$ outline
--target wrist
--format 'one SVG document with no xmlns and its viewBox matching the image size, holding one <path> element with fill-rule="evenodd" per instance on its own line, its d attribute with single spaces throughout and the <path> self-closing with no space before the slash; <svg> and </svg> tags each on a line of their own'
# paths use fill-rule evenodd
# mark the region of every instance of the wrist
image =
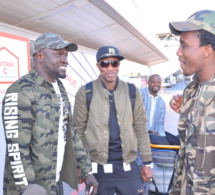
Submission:
<svg viewBox="0 0 215 195">
<path fill-rule="evenodd" d="M 148 167 L 153 168 L 153 163 L 148 164 L 142 165 Z"/>
<path fill-rule="evenodd" d="M 92 175 L 93 173 L 91 170 L 90 173 L 89 171 L 87 175 Z"/>
</svg>

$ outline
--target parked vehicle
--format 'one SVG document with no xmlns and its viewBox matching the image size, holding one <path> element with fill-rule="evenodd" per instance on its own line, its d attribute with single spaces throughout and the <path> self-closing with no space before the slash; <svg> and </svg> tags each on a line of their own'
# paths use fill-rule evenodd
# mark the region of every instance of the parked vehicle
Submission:
<svg viewBox="0 0 215 195">
<path fill-rule="evenodd" d="M 173 83 L 169 77 L 168 77 L 162 81 L 162 87 L 164 88 L 168 88 L 173 86 Z"/>
<path fill-rule="evenodd" d="M 174 86 L 176 83 L 176 78 L 175 77 L 171 75 L 171 76 L 168 77 L 163 80 L 162 81 L 162 87 L 164 88 L 168 88 Z"/>
</svg>

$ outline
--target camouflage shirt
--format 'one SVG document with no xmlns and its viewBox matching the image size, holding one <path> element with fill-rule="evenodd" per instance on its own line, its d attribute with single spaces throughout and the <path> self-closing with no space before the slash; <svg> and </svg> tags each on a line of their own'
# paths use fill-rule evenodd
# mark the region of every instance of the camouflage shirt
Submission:
<svg viewBox="0 0 215 195">
<path fill-rule="evenodd" d="M 7 147 L 6 152 L 4 179 L 4 195 L 20 195 L 29 184 L 34 184 L 36 183 L 45 187 L 49 194 L 56 194 L 56 172 L 57 152 L 58 135 L 60 111 L 60 107 L 57 96 L 51 83 L 47 82 L 33 68 L 30 73 L 24 76 L 11 85 L 7 91 L 3 101 L 3 122 Z M 91 165 L 78 134 L 72 123 L 71 107 L 68 98 L 66 91 L 60 80 L 57 80 L 62 97 L 65 102 L 64 113 L 64 121 L 67 127 L 66 134 L 66 144 L 63 165 L 60 178 L 74 188 L 77 188 L 77 184 L 78 180 L 77 175 L 77 167 L 81 168 L 83 178 L 89 172 Z"/>
<path fill-rule="evenodd" d="M 174 184 L 173 190 L 171 194 L 177 195 L 180 194 L 198 195 L 215 194 L 215 77 L 211 79 L 209 83 L 201 86 L 197 77 L 185 88 L 183 96 L 183 105 L 180 111 L 180 117 L 178 127 L 180 137 L 181 145 L 178 158 L 176 162 L 176 168 Z M 186 181 L 186 185 L 187 186 L 183 187 L 183 176 Z M 184 192 L 181 190 L 184 189 Z"/>
</svg>

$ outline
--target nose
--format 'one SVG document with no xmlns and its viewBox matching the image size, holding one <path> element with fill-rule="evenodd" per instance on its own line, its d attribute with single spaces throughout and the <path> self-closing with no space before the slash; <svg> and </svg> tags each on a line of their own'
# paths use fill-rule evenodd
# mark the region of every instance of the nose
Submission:
<svg viewBox="0 0 215 195">
<path fill-rule="evenodd" d="M 177 51 L 176 54 L 177 56 L 181 56 L 182 54 L 181 50 L 181 46 L 180 46 Z"/>
<path fill-rule="evenodd" d="M 113 68 L 113 66 L 111 64 L 110 62 L 107 68 L 108 70 L 112 70 Z"/>
<path fill-rule="evenodd" d="M 155 84 L 156 86 L 160 86 L 162 84 L 160 82 L 156 82 Z"/>
<path fill-rule="evenodd" d="M 65 58 L 64 56 L 61 60 L 64 64 L 68 64 L 68 60 L 66 55 Z"/>
</svg>

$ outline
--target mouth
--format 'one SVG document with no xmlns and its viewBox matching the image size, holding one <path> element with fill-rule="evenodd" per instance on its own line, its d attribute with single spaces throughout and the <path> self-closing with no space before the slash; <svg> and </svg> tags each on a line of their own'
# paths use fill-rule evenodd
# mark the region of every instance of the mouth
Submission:
<svg viewBox="0 0 215 195">
<path fill-rule="evenodd" d="M 107 73 L 107 76 L 110 77 L 116 76 L 115 75 L 115 73 Z"/>
<path fill-rule="evenodd" d="M 161 89 L 159 88 L 161 87 L 157 87 L 157 86 L 152 89 L 157 90 Z"/>
<path fill-rule="evenodd" d="M 185 67 L 186 63 L 179 59 L 179 63 L 182 69 Z"/>
<path fill-rule="evenodd" d="M 181 65 L 185 64 L 181 61 L 180 60 L 180 65 Z"/>
<path fill-rule="evenodd" d="M 64 71 L 68 70 L 67 69 L 67 66 L 61 66 L 58 68 Z"/>
<path fill-rule="evenodd" d="M 179 61 L 180 65 L 184 65 L 186 63 L 184 62 L 179 58 Z"/>
</svg>

